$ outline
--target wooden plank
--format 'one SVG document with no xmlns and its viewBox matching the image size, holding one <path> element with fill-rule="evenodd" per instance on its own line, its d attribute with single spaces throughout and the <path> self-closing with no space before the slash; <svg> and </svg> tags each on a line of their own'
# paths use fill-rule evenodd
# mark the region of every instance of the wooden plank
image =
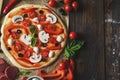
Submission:
<svg viewBox="0 0 120 80">
<path fill-rule="evenodd" d="M 1 15 L 2 8 L 3 0 L 0 0 L 0 13 Z"/>
<path fill-rule="evenodd" d="M 75 74 L 76 72 L 76 79 L 74 80 L 105 80 L 105 74 L 104 51 L 104 15 L 103 0 L 80 0 L 80 6 L 81 8 L 77 11 L 79 12 L 74 12 L 70 14 L 70 30 L 72 31 L 76 31 L 80 34 L 79 39 L 84 39 L 86 41 L 86 45 L 76 54 L 78 54 L 76 58 L 75 57 L 76 63 L 76 69 Z"/>
<path fill-rule="evenodd" d="M 105 12 L 106 16 L 106 23 L 105 28 L 106 36 L 107 36 L 105 40 L 106 42 L 106 51 L 105 49 L 106 53 L 106 80 L 120 80 L 120 63 L 119 65 L 120 61 L 120 48 L 119 50 L 120 46 L 120 37 L 119 39 L 120 33 L 120 10 L 119 12 L 120 8 L 120 1 L 118 0 L 105 0 L 105 6 L 106 4 L 105 8 L 106 14 Z"/>
</svg>

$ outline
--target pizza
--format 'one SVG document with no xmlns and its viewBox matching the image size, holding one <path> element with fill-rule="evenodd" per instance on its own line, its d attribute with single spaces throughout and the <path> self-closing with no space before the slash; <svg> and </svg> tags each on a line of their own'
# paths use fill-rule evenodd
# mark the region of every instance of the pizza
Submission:
<svg viewBox="0 0 120 80">
<path fill-rule="evenodd" d="M 1 38 L 1 47 L 6 56 L 7 56 L 14 65 L 20 68 L 27 69 L 35 69 L 44 67 L 48 65 L 57 59 L 61 52 L 64 48 L 67 38 L 67 30 L 65 25 L 60 18 L 60 17 L 57 16 L 54 11 L 45 6 L 29 4 L 26 4 L 15 8 L 8 13 L 5 17 L 1 30 L 2 35 Z"/>
</svg>

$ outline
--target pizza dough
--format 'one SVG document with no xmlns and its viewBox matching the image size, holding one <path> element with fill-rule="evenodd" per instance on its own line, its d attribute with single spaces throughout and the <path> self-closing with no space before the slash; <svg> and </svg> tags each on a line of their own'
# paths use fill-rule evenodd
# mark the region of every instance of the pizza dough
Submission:
<svg viewBox="0 0 120 80">
<path fill-rule="evenodd" d="M 1 39 L 1 47 L 6 56 L 7 56 L 14 65 L 20 68 L 27 69 L 35 69 L 44 67 L 48 65 L 57 59 L 61 52 L 64 48 L 67 38 L 67 31 L 66 27 L 58 16 L 50 9 L 45 6 L 35 5 L 27 4 L 16 8 L 9 12 L 6 16 L 1 30 L 2 34 Z"/>
</svg>

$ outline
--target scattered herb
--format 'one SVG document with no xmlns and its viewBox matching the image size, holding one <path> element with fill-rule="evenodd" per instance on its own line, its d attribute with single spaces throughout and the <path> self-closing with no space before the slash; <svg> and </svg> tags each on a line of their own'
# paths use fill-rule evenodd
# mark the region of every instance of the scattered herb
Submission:
<svg viewBox="0 0 120 80">
<path fill-rule="evenodd" d="M 68 45 L 67 46 L 65 49 L 65 55 L 67 59 L 72 58 L 75 54 L 75 52 L 81 48 L 84 44 L 84 41 L 78 41 L 74 40 Z"/>
<path fill-rule="evenodd" d="M 20 70 L 19 75 L 28 75 L 32 72 L 27 71 L 29 72 L 21 71 Z"/>
<path fill-rule="evenodd" d="M 34 46 L 35 46 L 36 42 L 37 42 L 35 38 L 35 34 L 36 30 L 34 26 L 32 25 L 30 26 L 31 38 L 32 36 L 31 41 L 31 45 Z"/>
</svg>

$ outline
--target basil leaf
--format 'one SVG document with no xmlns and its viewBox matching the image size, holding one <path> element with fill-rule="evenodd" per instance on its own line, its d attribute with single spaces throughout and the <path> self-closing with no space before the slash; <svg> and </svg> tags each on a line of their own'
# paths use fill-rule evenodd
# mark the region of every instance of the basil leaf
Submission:
<svg viewBox="0 0 120 80">
<path fill-rule="evenodd" d="M 32 72 L 27 71 L 29 72 L 21 71 L 17 74 L 22 75 L 28 75 Z"/>
<path fill-rule="evenodd" d="M 31 45 L 34 46 L 35 46 L 37 41 L 36 40 L 34 37 L 31 39 Z"/>
<path fill-rule="evenodd" d="M 32 34 L 35 33 L 36 30 L 34 26 L 32 24 L 30 27 L 30 31 Z"/>
</svg>

